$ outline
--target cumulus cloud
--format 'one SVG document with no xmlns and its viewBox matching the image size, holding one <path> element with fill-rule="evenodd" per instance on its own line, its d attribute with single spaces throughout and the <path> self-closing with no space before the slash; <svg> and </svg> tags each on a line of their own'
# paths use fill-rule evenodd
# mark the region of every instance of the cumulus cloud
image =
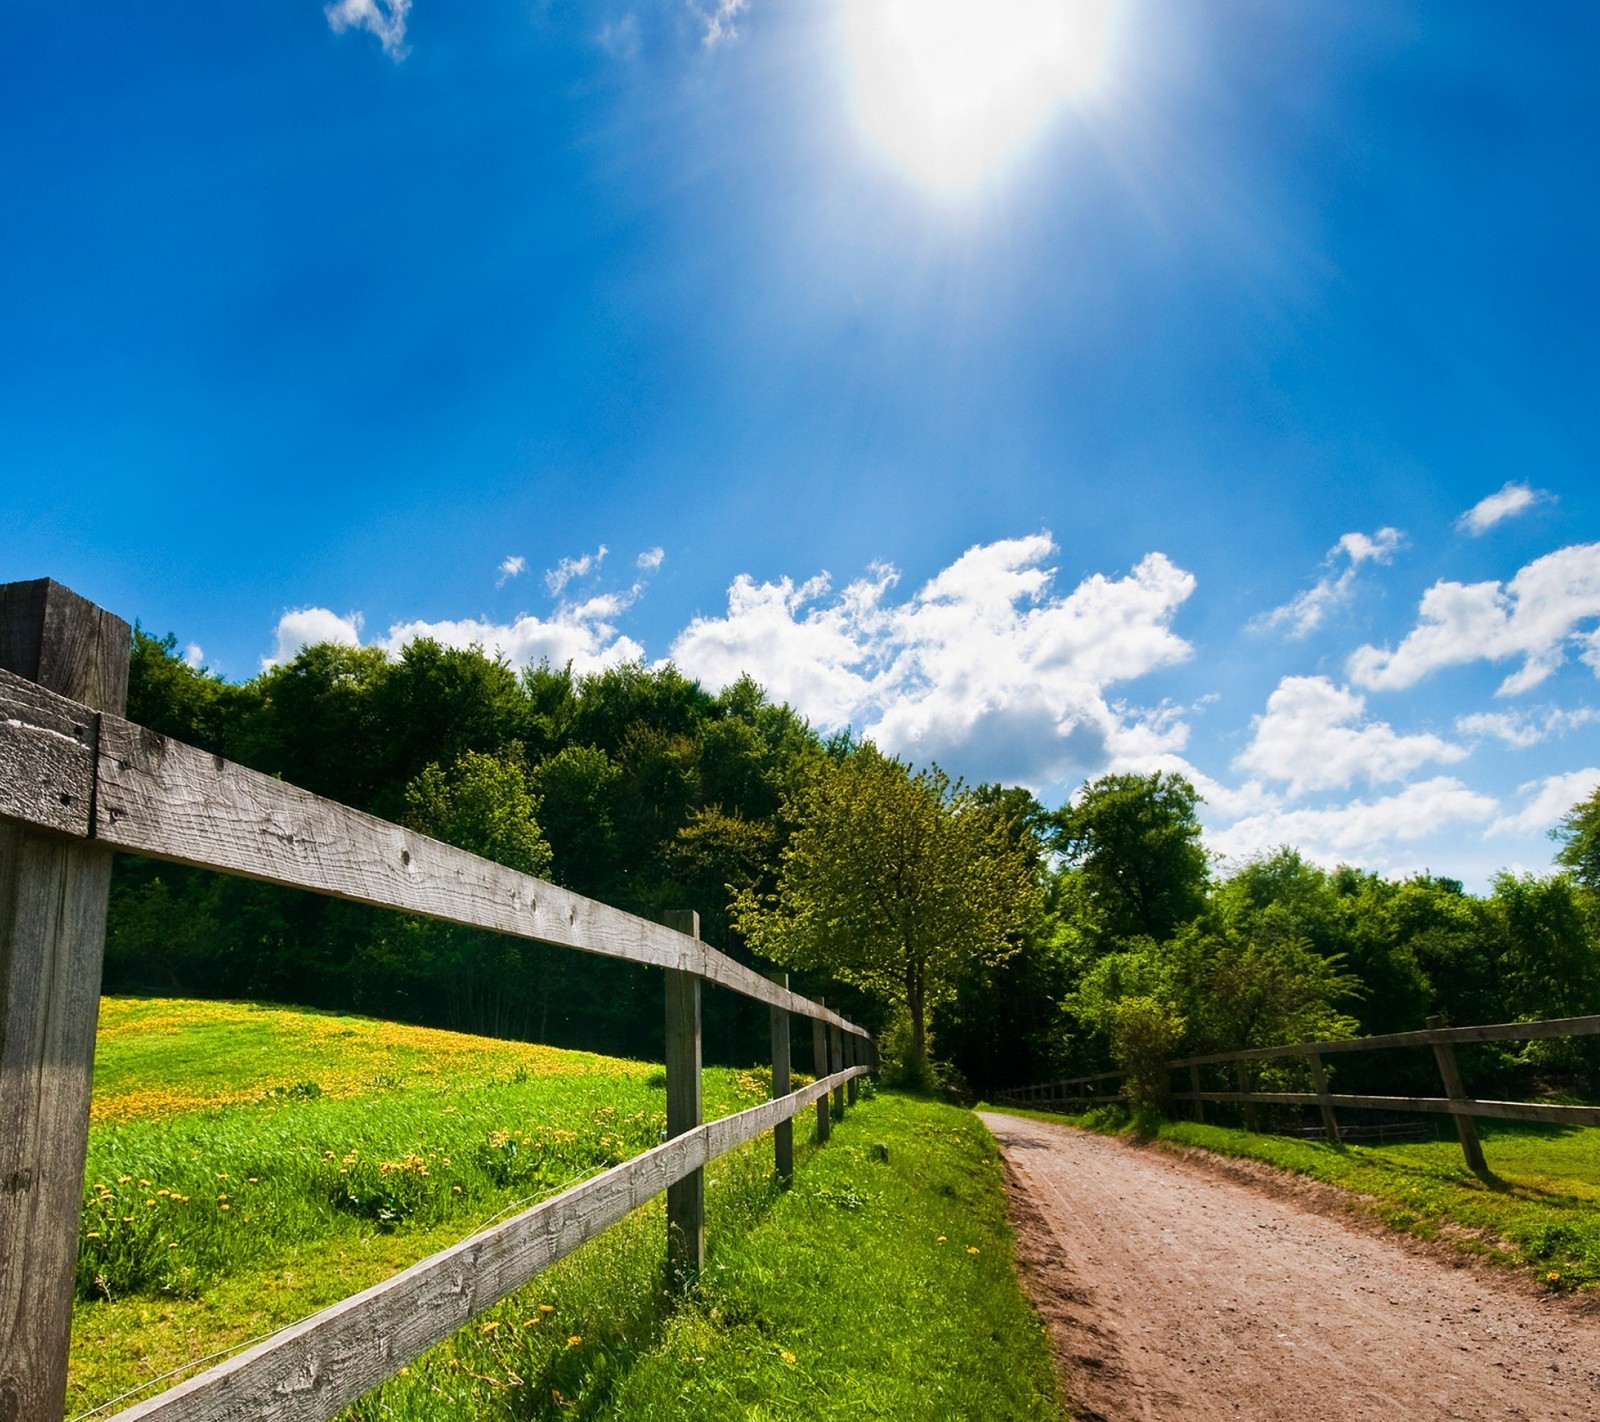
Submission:
<svg viewBox="0 0 1600 1422">
<path fill-rule="evenodd" d="M 500 575 L 496 583 L 496 587 L 502 587 L 509 580 L 520 576 L 526 569 L 526 559 L 519 555 L 512 555 L 504 559 L 499 565 L 498 570 Z"/>
<path fill-rule="evenodd" d="M 1475 713 L 1459 717 L 1455 724 L 1461 734 L 1482 738 L 1497 738 L 1512 748 L 1525 749 L 1583 726 L 1600 723 L 1600 711 L 1589 707 L 1577 707 L 1569 710 L 1551 707 L 1541 713 L 1519 712 L 1497 712 Z"/>
<path fill-rule="evenodd" d="M 451 647 L 481 646 L 490 656 L 502 657 L 515 668 L 534 665 L 545 659 L 556 668 L 569 664 L 580 675 L 605 669 L 610 666 L 642 659 L 645 651 L 639 643 L 619 632 L 612 620 L 624 607 L 620 597 L 594 598 L 575 606 L 560 608 L 548 619 L 524 613 L 506 624 L 480 619 L 427 621 L 417 620 L 393 624 L 385 637 L 376 643 L 395 655 L 408 643 L 424 636 Z"/>
<path fill-rule="evenodd" d="M 1553 775 L 1520 786 L 1525 802 L 1520 810 L 1497 819 L 1488 833 L 1534 835 L 1547 832 L 1556 826 L 1573 806 L 1590 796 L 1600 784 L 1600 768 L 1588 767 L 1580 770 Z"/>
<path fill-rule="evenodd" d="M 1593 628 L 1579 634 L 1579 624 L 1600 616 L 1600 547 L 1599 543 L 1566 547 L 1527 564 L 1507 584 L 1491 581 L 1469 584 L 1441 580 L 1423 594 L 1417 625 L 1394 650 L 1365 645 L 1351 655 L 1347 668 L 1353 682 L 1372 689 L 1405 689 L 1440 668 L 1482 660 L 1497 661 L 1520 657 L 1523 664 L 1501 683 L 1499 695 L 1515 695 L 1543 682 L 1564 661 L 1569 640 L 1583 648 L 1581 655 L 1600 675 L 1600 639 Z"/>
<path fill-rule="evenodd" d="M 1297 847 L 1306 857 L 1330 867 L 1342 862 L 1385 866 L 1391 864 L 1396 847 L 1415 844 L 1453 826 L 1482 824 L 1493 819 L 1499 807 L 1494 799 L 1474 791 L 1453 777 L 1439 776 L 1409 785 L 1394 794 L 1373 800 L 1357 799 L 1341 805 L 1314 808 L 1270 809 L 1246 816 L 1210 834 L 1208 842 L 1230 860 L 1242 860 L 1287 844 Z"/>
<path fill-rule="evenodd" d="M 554 569 L 547 570 L 544 575 L 546 584 L 552 596 L 559 596 L 570 582 L 598 571 L 609 550 L 604 543 L 593 553 L 574 558 L 563 558 Z"/>
<path fill-rule="evenodd" d="M 1540 503 L 1550 501 L 1554 498 L 1548 491 L 1533 489 L 1527 482 L 1508 482 L 1496 493 L 1486 496 L 1456 520 L 1456 528 L 1473 536 L 1478 536 L 1505 520 L 1519 515 Z"/>
<path fill-rule="evenodd" d="M 1254 619 L 1250 625 L 1253 630 L 1266 631 L 1284 628 L 1289 637 L 1297 639 L 1305 637 L 1322 625 L 1329 613 L 1351 599 L 1361 564 L 1369 562 L 1388 564 L 1405 542 L 1401 530 L 1384 526 L 1371 535 L 1355 531 L 1344 534 L 1325 556 L 1322 573 L 1312 587 L 1302 591 L 1288 602 Z"/>
<path fill-rule="evenodd" d="M 198 669 L 202 667 L 204 662 L 204 653 L 199 644 L 191 642 L 185 646 L 183 657 L 186 664 L 193 669 Z"/>
<path fill-rule="evenodd" d="M 732 583 L 725 616 L 695 618 L 672 645 L 674 661 L 714 689 L 746 673 L 827 730 L 853 724 L 890 752 L 959 765 L 969 776 L 1043 786 L 1100 769 L 1116 756 L 1146 756 L 1182 748 L 1186 727 L 1169 709 L 1139 710 L 1107 702 L 1106 688 L 1187 659 L 1193 651 L 1170 624 L 1195 587 L 1194 577 L 1155 552 L 1123 578 L 1092 575 L 1063 596 L 1055 590 L 1056 570 L 1044 565 L 1057 550 L 1048 533 L 973 547 L 905 600 L 893 600 L 898 572 L 882 564 L 836 593 L 826 573 L 799 584 L 788 578 L 761 583 L 743 574 Z"/>
<path fill-rule="evenodd" d="M 1236 767 L 1286 784 L 1292 797 L 1311 791 L 1346 788 L 1359 778 L 1374 784 L 1401 780 L 1428 762 L 1450 763 L 1466 757 L 1467 749 L 1432 734 L 1401 734 L 1386 722 L 1367 720 L 1364 698 L 1322 676 L 1284 677 L 1269 698 L 1265 713 L 1254 719 L 1252 743 L 1235 759 Z"/>
<path fill-rule="evenodd" d="M 409 51 L 404 41 L 411 0 L 335 0 L 323 11 L 334 33 L 341 33 L 348 29 L 364 29 L 372 33 L 380 42 L 386 54 L 397 63 L 404 59 Z"/>
<path fill-rule="evenodd" d="M 342 617 L 325 608 L 309 607 L 286 612 L 279 620 L 275 634 L 275 649 L 271 656 L 263 660 L 263 666 L 267 667 L 289 660 L 303 647 L 325 642 L 351 646 L 361 646 L 362 617 L 360 613 L 352 613 Z"/>
<path fill-rule="evenodd" d="M 736 39 L 739 35 L 735 22 L 738 16 L 748 10 L 750 0 L 718 0 L 709 10 L 693 0 L 688 0 L 688 8 L 703 24 L 702 40 L 705 46 L 713 47 L 725 41 Z"/>
<path fill-rule="evenodd" d="M 662 566 L 665 556 L 663 547 L 658 546 L 640 553 L 636 560 L 636 567 L 640 570 L 646 572 L 654 572 Z"/>
</svg>

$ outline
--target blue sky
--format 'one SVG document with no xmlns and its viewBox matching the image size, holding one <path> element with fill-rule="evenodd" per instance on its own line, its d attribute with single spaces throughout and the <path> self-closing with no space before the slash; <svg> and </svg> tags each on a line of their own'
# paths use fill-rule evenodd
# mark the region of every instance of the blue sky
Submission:
<svg viewBox="0 0 1600 1422">
<path fill-rule="evenodd" d="M 114 7 L 93 17 L 21 0 L 0 63 L 0 577 L 50 576 L 180 642 L 232 678 L 318 634 L 394 645 L 415 630 L 579 665 L 672 657 L 712 686 L 748 669 L 824 726 L 851 724 L 912 759 L 1029 783 L 1051 803 L 1106 768 L 1181 768 L 1203 787 L 1213 844 L 1236 859 L 1280 842 L 1398 874 L 1426 866 L 1482 887 L 1497 867 L 1545 868 L 1554 818 L 1600 781 L 1600 266 L 1600 103 L 1590 78 L 1600 19 L 1593 4 L 1195 4 L 1182 0 L 666 0 L 575 5 L 503 0 Z"/>
</svg>

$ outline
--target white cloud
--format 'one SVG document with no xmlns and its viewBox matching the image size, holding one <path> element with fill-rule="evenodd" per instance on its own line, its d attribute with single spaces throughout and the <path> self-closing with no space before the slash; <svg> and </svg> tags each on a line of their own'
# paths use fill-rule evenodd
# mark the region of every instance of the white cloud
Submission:
<svg viewBox="0 0 1600 1422">
<path fill-rule="evenodd" d="M 1401 735 L 1386 722 L 1365 720 L 1365 701 L 1360 695 L 1335 685 L 1325 676 L 1284 677 L 1269 698 L 1265 713 L 1254 720 L 1252 743 L 1234 760 L 1237 767 L 1288 784 L 1289 794 L 1297 796 L 1308 791 L 1345 788 L 1361 777 L 1373 784 L 1401 780 L 1421 765 L 1431 762 L 1449 763 L 1466 757 L 1467 749 L 1432 734 Z"/>
<path fill-rule="evenodd" d="M 1569 731 L 1600 722 L 1600 710 L 1588 707 L 1580 707 L 1569 710 L 1551 707 L 1545 710 L 1542 715 L 1526 712 L 1475 713 L 1457 718 L 1456 728 L 1461 734 L 1479 737 L 1494 737 L 1517 749 L 1528 748 L 1555 736 L 1565 735 Z"/>
<path fill-rule="evenodd" d="M 526 561 L 524 557 L 519 555 L 507 556 L 499 565 L 498 570 L 500 575 L 496 583 L 496 588 L 501 587 L 509 580 L 520 576 L 526 569 Z"/>
<path fill-rule="evenodd" d="M 324 12 L 330 26 L 336 34 L 352 28 L 369 30 L 379 40 L 386 54 L 397 62 L 403 60 L 409 51 L 405 39 L 407 20 L 412 0 L 334 0 Z"/>
<path fill-rule="evenodd" d="M 289 660 L 303 647 L 325 642 L 351 646 L 361 646 L 362 615 L 358 612 L 341 617 L 326 608 L 310 607 L 287 612 L 279 619 L 275 634 L 275 649 L 272 656 L 263 660 L 264 668 Z"/>
<path fill-rule="evenodd" d="M 609 550 L 604 543 L 593 553 L 574 558 L 562 558 L 555 569 L 547 570 L 544 576 L 547 587 L 553 596 L 559 596 L 572 580 L 588 576 L 592 572 L 597 572 Z"/>
<path fill-rule="evenodd" d="M 636 566 L 639 570 L 647 572 L 654 572 L 662 566 L 665 556 L 663 547 L 658 546 L 640 553 L 636 560 Z"/>
<path fill-rule="evenodd" d="M 735 23 L 738 16 L 748 10 L 750 0 L 717 0 L 713 8 L 709 11 L 693 0 L 688 0 L 688 8 L 703 24 L 703 44 L 711 48 L 724 41 L 736 39 L 739 35 Z"/>
<path fill-rule="evenodd" d="M 1527 802 L 1520 811 L 1497 818 L 1488 833 L 1534 835 L 1546 833 L 1556 825 L 1574 805 L 1590 796 L 1600 784 L 1600 768 L 1589 767 L 1579 770 L 1550 776 L 1519 787 Z"/>
<path fill-rule="evenodd" d="M 1452 826 L 1484 823 L 1494 816 L 1498 808 L 1496 800 L 1472 790 L 1454 777 L 1439 776 L 1409 785 L 1394 794 L 1375 800 L 1354 800 L 1342 805 L 1316 808 L 1272 809 L 1246 816 L 1208 835 L 1210 845 L 1231 860 L 1242 860 L 1289 843 L 1307 857 L 1330 867 L 1342 861 L 1393 869 L 1396 846 L 1413 845 Z"/>
<path fill-rule="evenodd" d="M 1600 543 L 1569 546 L 1527 564 L 1506 585 L 1491 581 L 1471 585 L 1440 580 L 1422 596 L 1418 624 L 1394 650 L 1366 645 L 1349 657 L 1348 672 L 1355 683 L 1373 689 L 1404 689 L 1440 668 L 1481 660 L 1498 661 L 1521 656 L 1524 664 L 1504 680 L 1498 694 L 1518 694 L 1542 682 L 1565 660 L 1565 643 L 1576 635 L 1579 623 L 1600 615 Z M 1599 644 L 1592 630 L 1579 639 L 1587 662 Z M 1595 669 L 1600 675 L 1600 656 L 1594 656 Z"/>
<path fill-rule="evenodd" d="M 596 598 L 575 607 L 563 607 L 547 620 L 526 613 L 505 624 L 476 619 L 430 621 L 418 620 L 394 624 L 378 643 L 392 656 L 416 638 L 429 637 L 449 647 L 481 646 L 490 656 L 503 657 L 514 667 L 526 667 L 547 659 L 555 668 L 569 664 L 580 675 L 643 658 L 644 648 L 636 641 L 620 634 L 610 619 L 623 607 L 621 598 Z"/>
<path fill-rule="evenodd" d="M 673 643 L 672 657 L 684 670 L 716 689 L 746 673 L 826 729 L 855 725 L 886 749 L 920 761 L 943 760 L 980 779 L 1002 779 L 1042 787 L 1102 768 L 1115 756 L 1147 756 L 1181 748 L 1187 728 L 1170 710 L 1145 711 L 1107 704 L 1105 688 L 1189 658 L 1193 649 L 1169 625 L 1196 585 L 1192 576 L 1159 553 L 1150 554 L 1125 578 L 1087 577 L 1065 597 L 1052 591 L 1057 571 L 1042 564 L 1057 551 L 1048 533 L 973 547 L 903 602 L 888 600 L 899 574 L 882 564 L 835 595 L 826 573 L 797 586 L 790 578 L 762 584 L 743 574 L 731 586 L 726 616 L 696 618 Z"/>
<path fill-rule="evenodd" d="M 1385 526 L 1371 535 L 1352 531 L 1343 535 L 1324 557 L 1324 572 L 1312 587 L 1302 591 L 1288 602 L 1254 619 L 1250 625 L 1255 630 L 1271 630 L 1286 626 L 1288 636 L 1296 639 L 1305 637 L 1320 626 L 1331 611 L 1348 601 L 1352 595 L 1360 566 L 1368 561 L 1387 565 L 1405 541 L 1401 530 Z M 1346 565 L 1336 573 L 1335 568 L 1342 559 Z"/>
<path fill-rule="evenodd" d="M 1496 493 L 1487 496 L 1456 519 L 1456 529 L 1477 537 L 1506 519 L 1520 515 L 1537 504 L 1553 500 L 1553 496 L 1547 491 L 1533 489 L 1527 482 L 1508 482 Z"/>
<path fill-rule="evenodd" d="M 183 657 L 186 664 L 193 669 L 199 669 L 204 664 L 204 653 L 199 644 L 191 642 L 185 646 Z"/>
</svg>

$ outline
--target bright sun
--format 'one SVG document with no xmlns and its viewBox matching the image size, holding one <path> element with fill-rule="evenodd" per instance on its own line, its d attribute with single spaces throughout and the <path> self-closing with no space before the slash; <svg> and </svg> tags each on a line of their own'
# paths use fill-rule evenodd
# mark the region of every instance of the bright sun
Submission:
<svg viewBox="0 0 1600 1422">
<path fill-rule="evenodd" d="M 1116 0 L 843 0 L 843 18 L 856 117 L 871 142 L 926 187 L 951 197 L 970 192 L 1038 135 L 1068 100 L 1090 96 L 1104 79 L 1109 27 Z"/>
</svg>

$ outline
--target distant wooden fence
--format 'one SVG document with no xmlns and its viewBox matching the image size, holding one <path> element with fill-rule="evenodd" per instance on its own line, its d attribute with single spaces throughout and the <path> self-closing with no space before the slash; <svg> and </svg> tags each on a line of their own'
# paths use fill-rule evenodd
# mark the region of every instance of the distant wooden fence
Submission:
<svg viewBox="0 0 1600 1422">
<path fill-rule="evenodd" d="M 667 1141 L 311 1317 L 224 1363 L 117 1415 L 117 1422 L 272 1418 L 300 1422 L 324 1420 L 654 1195 L 667 1192 L 669 1270 L 680 1283 L 698 1273 L 704 1261 L 704 1165 L 771 1129 L 779 1174 L 793 1173 L 792 1119 L 815 1102 L 818 1140 L 828 1140 L 832 1117 L 856 1101 L 857 1078 L 876 1067 L 873 1040 L 857 1025 L 703 944 L 692 911 L 657 925 L 154 733 L 124 720 L 130 644 L 129 626 L 50 580 L 0 585 L 0 1422 L 59 1422 L 62 1412 L 112 850 L 122 850 L 665 969 L 666 979 Z M 705 980 L 770 1004 L 774 1099 L 711 1123 L 702 1122 L 700 984 Z M 789 1015 L 811 1019 L 816 1081 L 791 1091 Z"/>
<path fill-rule="evenodd" d="M 1467 1094 L 1454 1053 L 1455 1045 L 1600 1035 L 1600 1016 L 1489 1025 L 1445 1027 L 1440 1017 L 1429 1018 L 1426 1029 L 1338 1041 L 1306 1042 L 1180 1059 L 1166 1064 L 1171 1071 L 1187 1071 L 1188 1089 L 1169 1092 L 1171 1100 L 1191 1102 L 1196 1120 L 1204 1120 L 1204 1102 L 1241 1104 L 1250 1130 L 1258 1128 L 1256 1107 L 1260 1104 L 1318 1106 L 1326 1136 L 1336 1143 L 1342 1138 L 1337 1108 L 1452 1115 L 1468 1166 L 1477 1173 L 1488 1173 L 1473 1118 L 1493 1118 L 1575 1125 L 1600 1125 L 1600 1107 L 1476 1099 Z M 1432 1047 L 1445 1094 L 1442 1098 L 1335 1093 L 1329 1090 L 1322 1057 L 1332 1054 L 1424 1046 Z M 1110 1084 L 1121 1081 L 1126 1073 L 1110 1072 L 1013 1088 L 997 1093 L 996 1101 L 1074 1111 L 1122 1099 L 1124 1093 Z M 1305 1059 L 1314 1089 L 1310 1093 L 1260 1091 L 1253 1088 L 1250 1064 L 1288 1058 Z M 1202 1090 L 1201 1068 L 1232 1067 L 1235 1090 Z"/>
</svg>

